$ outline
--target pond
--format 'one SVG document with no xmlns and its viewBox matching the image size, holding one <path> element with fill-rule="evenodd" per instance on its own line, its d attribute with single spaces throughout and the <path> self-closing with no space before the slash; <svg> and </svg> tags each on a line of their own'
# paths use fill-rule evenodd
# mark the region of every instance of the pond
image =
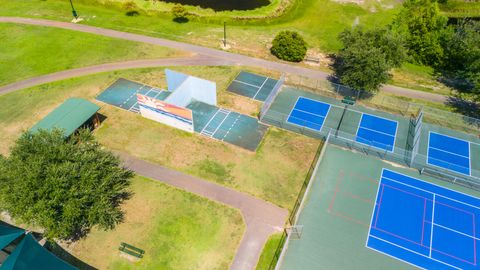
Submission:
<svg viewBox="0 0 480 270">
<path fill-rule="evenodd" d="M 269 5 L 271 1 L 267 0 L 161 0 L 168 3 L 178 3 L 184 5 L 198 6 L 202 8 L 209 8 L 215 11 L 243 10 L 250 10 Z"/>
</svg>

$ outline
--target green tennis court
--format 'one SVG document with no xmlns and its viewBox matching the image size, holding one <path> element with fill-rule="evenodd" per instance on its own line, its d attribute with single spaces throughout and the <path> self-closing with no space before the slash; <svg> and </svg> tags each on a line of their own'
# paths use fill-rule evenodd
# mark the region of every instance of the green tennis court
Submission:
<svg viewBox="0 0 480 270">
<path fill-rule="evenodd" d="M 255 74 L 243 71 L 241 71 L 228 87 L 227 90 L 234 93 L 254 99 L 260 101 L 265 101 L 268 96 L 273 90 L 277 84 L 278 80 Z"/>
<path fill-rule="evenodd" d="M 318 165 L 316 174 L 312 176 L 311 187 L 306 195 L 303 207 L 300 211 L 295 227 L 300 231 L 299 237 L 290 236 L 284 249 L 283 257 L 279 260 L 277 269 L 327 270 L 336 269 L 357 269 L 361 270 L 380 269 L 388 270 L 417 269 L 409 264 L 367 248 L 366 245 L 380 178 L 383 168 L 411 176 L 416 178 L 475 196 L 480 196 L 478 192 L 421 175 L 417 171 L 398 167 L 371 156 L 367 156 L 327 144 L 323 158 Z"/>
</svg>

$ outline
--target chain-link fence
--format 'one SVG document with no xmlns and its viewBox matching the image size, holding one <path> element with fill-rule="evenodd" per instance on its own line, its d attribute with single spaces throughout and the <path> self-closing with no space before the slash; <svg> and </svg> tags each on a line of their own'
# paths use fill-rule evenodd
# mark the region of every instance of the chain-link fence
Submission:
<svg viewBox="0 0 480 270">
<path fill-rule="evenodd" d="M 356 98 L 358 103 L 367 107 L 378 109 L 407 117 L 418 115 L 419 111 L 423 109 L 425 122 L 463 132 L 470 133 L 480 134 L 480 119 L 475 118 L 452 112 L 410 102 L 400 99 L 402 98 L 382 95 L 371 95 L 367 92 L 353 89 L 346 86 L 334 83 L 326 80 L 316 79 L 295 75 L 290 75 L 286 77 L 285 83 L 289 85 L 301 88 L 306 88 L 321 95 L 338 99 L 342 99 L 347 96 Z"/>
</svg>

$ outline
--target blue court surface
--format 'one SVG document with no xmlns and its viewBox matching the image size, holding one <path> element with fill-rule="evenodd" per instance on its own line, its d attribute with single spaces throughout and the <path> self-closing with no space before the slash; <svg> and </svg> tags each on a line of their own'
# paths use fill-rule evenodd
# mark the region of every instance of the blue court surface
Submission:
<svg viewBox="0 0 480 270">
<path fill-rule="evenodd" d="M 480 239 L 478 238 L 480 210 L 480 199 L 391 171 L 384 168 L 379 185 L 367 243 L 367 247 L 389 256 L 424 269 L 479 269 L 478 260 Z"/>
<path fill-rule="evenodd" d="M 470 156 L 470 143 L 467 141 L 445 135 L 440 134 L 433 132 L 429 132 L 428 155 L 427 163 L 436 166 L 463 174 L 467 175 L 471 175 L 470 165 L 471 167 Z"/>
<path fill-rule="evenodd" d="M 287 120 L 288 123 L 294 124 L 299 126 L 308 128 L 313 130 L 320 131 L 327 116 L 331 106 L 329 104 L 314 100 L 303 97 L 299 97 L 294 107 L 290 113 Z"/>
<path fill-rule="evenodd" d="M 356 136 L 356 141 L 360 143 L 372 146 L 379 149 L 388 151 L 393 152 L 395 144 L 396 133 L 397 133 L 398 122 L 372 115 L 366 114 L 362 114 Z"/>
</svg>

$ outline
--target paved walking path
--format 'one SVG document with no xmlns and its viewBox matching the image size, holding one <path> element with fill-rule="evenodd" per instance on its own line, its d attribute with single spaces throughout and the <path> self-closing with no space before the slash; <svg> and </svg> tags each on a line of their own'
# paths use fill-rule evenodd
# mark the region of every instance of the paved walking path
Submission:
<svg viewBox="0 0 480 270">
<path fill-rule="evenodd" d="M 154 164 L 145 161 L 124 153 L 118 153 L 128 168 L 141 175 L 154 179 L 190 192 L 230 206 L 240 210 L 244 218 L 246 225 L 246 231 L 242 239 L 230 269 L 235 270 L 254 270 L 264 245 L 270 235 L 275 232 L 281 232 L 288 216 L 288 211 L 250 195 L 192 176 Z"/>
<path fill-rule="evenodd" d="M 318 79 L 327 79 L 330 75 L 329 73 L 283 63 L 265 60 L 243 55 L 200 46 L 166 39 L 135 34 L 97 27 L 79 24 L 41 19 L 14 17 L 0 17 L 0 22 L 17 23 L 44 26 L 54 27 L 96 34 L 111 37 L 152 44 L 182 50 L 231 62 L 241 65 L 253 66 L 275 70 L 286 73 L 295 74 Z M 393 86 L 386 85 L 382 87 L 383 91 L 412 98 L 421 99 L 436 102 L 445 102 L 447 98 L 446 96 Z"/>
<path fill-rule="evenodd" d="M 104 72 L 127 69 L 166 66 L 193 66 L 197 65 L 204 66 L 213 66 L 230 65 L 231 62 L 206 56 L 195 55 L 190 57 L 168 58 L 144 60 L 124 61 L 125 62 L 110 63 L 62 71 L 41 76 L 31 78 L 3 86 L 0 86 L 0 94 L 4 94 L 18 90 L 34 86 L 61 80 Z"/>
</svg>

